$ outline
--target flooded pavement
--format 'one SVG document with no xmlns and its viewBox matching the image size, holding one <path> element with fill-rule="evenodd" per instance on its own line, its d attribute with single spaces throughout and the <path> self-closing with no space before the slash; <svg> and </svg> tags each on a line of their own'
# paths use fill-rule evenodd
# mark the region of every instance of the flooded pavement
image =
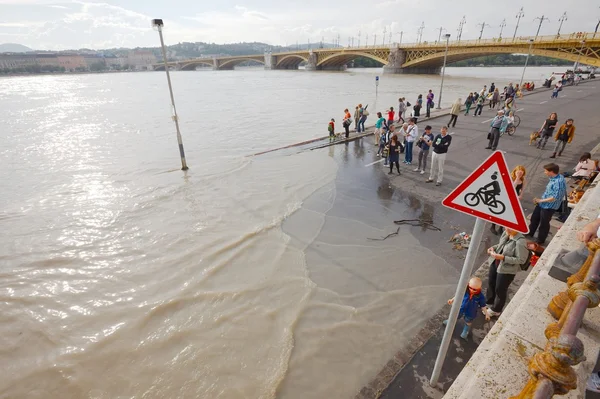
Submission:
<svg viewBox="0 0 600 399">
<path fill-rule="evenodd" d="M 376 148 L 369 137 L 361 140 L 332 146 L 323 150 L 339 164 L 335 181 L 320 189 L 306 200 L 301 209 L 286 219 L 282 226 L 285 233 L 291 237 L 293 246 L 305 252 L 308 277 L 315 285 L 315 289 L 297 323 L 289 371 L 277 393 L 279 397 L 294 397 L 298 387 L 303 386 L 305 397 L 351 397 L 374 378 L 396 352 L 404 348 L 429 318 L 433 316 L 453 292 L 464 252 L 452 250 L 448 239 L 465 219 L 433 203 L 392 186 L 383 163 L 372 164 Z M 397 226 L 394 221 L 403 219 L 431 220 L 441 231 L 429 230 L 424 227 Z M 380 240 L 397 229 L 399 234 Z M 311 362 L 305 362 L 306 356 L 310 356 Z"/>
</svg>

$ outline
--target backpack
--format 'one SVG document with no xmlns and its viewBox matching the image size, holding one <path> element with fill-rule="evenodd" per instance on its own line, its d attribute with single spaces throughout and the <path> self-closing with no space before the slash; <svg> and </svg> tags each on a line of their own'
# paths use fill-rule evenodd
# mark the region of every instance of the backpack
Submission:
<svg viewBox="0 0 600 399">
<path fill-rule="evenodd" d="M 522 271 L 524 271 L 528 270 L 529 267 L 531 262 L 532 255 L 532 251 L 531 251 L 528 249 L 527 248 L 528 255 L 524 263 L 520 264 L 520 267 Z"/>
<path fill-rule="evenodd" d="M 363 112 L 363 116 L 368 116 L 371 114 L 367 111 L 369 110 L 364 109 Z"/>
<path fill-rule="evenodd" d="M 333 132 L 333 127 L 331 123 L 329 124 L 328 125 L 328 130 L 329 132 Z"/>
</svg>

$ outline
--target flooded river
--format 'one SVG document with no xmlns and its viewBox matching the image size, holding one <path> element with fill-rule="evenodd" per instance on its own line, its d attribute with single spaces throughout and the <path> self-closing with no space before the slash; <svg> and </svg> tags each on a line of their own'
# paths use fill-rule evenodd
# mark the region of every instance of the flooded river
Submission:
<svg viewBox="0 0 600 399">
<path fill-rule="evenodd" d="M 429 216 L 431 204 L 399 201 L 371 168 L 348 174 L 353 154 L 339 146 L 295 154 L 275 154 L 252 158 L 249 154 L 324 135 L 331 116 L 341 122 L 343 109 L 362 101 L 374 110 L 396 105 L 400 94 L 412 102 L 429 88 L 439 92 L 439 76 L 383 76 L 375 98 L 375 70 L 358 70 L 339 73 L 290 71 L 239 70 L 223 71 L 174 72 L 172 76 L 189 170 L 180 172 L 177 144 L 170 112 L 164 72 L 1 78 L 0 199 L 0 398 L 107 398 L 351 398 L 438 309 L 453 290 L 458 271 L 403 227 L 399 240 L 374 242 L 365 238 L 384 236 L 393 218 Z M 497 85 L 520 78 L 521 68 L 447 68 L 443 105 L 494 80 Z M 554 68 L 529 68 L 526 77 L 540 85 Z"/>
</svg>

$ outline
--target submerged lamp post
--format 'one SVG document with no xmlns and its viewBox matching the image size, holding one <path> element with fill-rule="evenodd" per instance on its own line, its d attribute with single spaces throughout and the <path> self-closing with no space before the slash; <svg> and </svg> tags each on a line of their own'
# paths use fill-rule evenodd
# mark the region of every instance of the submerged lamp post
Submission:
<svg viewBox="0 0 600 399">
<path fill-rule="evenodd" d="M 443 66 L 442 71 L 442 75 L 440 91 L 439 96 L 437 109 L 441 109 L 442 94 L 444 81 L 445 74 L 445 70 L 447 57 L 448 49 L 450 34 L 445 34 L 444 36 L 446 39 L 446 46 L 445 50 Z"/>
<path fill-rule="evenodd" d="M 182 166 L 181 170 L 188 170 L 182 141 L 175 104 L 171 81 L 169 71 L 169 67 L 167 61 L 167 57 L 162 32 L 162 28 L 164 24 L 162 19 L 153 19 L 151 22 L 153 27 L 156 27 L 159 33 L 163 57 L 170 95 L 172 108 L 172 118 L 175 123 L 178 143 Z"/>
<path fill-rule="evenodd" d="M 526 59 L 524 67 L 522 74 L 521 81 L 520 79 L 519 87 L 522 87 L 525 71 L 527 67 L 529 58 L 531 53 L 533 42 L 534 44 L 534 39 L 529 39 L 530 46 L 529 47 L 528 53 Z"/>
</svg>

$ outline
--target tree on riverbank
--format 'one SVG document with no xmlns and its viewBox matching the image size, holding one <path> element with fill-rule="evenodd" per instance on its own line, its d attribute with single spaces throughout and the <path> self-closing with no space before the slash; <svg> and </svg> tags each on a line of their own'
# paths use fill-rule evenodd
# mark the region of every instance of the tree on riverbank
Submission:
<svg viewBox="0 0 600 399">
<path fill-rule="evenodd" d="M 526 59 L 526 55 L 506 54 L 498 54 L 494 55 L 478 57 L 449 64 L 449 66 L 458 67 L 469 67 L 482 65 L 487 66 L 523 66 Z M 573 65 L 572 61 L 558 59 L 540 56 L 530 56 L 528 63 L 528 65 L 533 66 L 567 65 Z"/>
</svg>

